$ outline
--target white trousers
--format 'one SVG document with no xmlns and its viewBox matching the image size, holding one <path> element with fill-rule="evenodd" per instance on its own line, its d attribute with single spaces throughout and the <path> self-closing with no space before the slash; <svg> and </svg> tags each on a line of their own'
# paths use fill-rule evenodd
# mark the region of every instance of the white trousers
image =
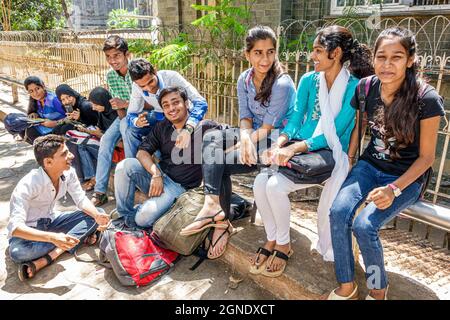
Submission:
<svg viewBox="0 0 450 320">
<path fill-rule="evenodd" d="M 277 172 L 272 175 L 270 170 L 265 169 L 255 178 L 253 190 L 254 196 L 258 211 L 262 219 L 267 236 L 267 241 L 275 241 L 279 245 L 284 245 L 290 243 L 290 221 L 291 205 L 288 194 L 295 191 L 313 186 L 315 184 L 296 184 L 280 173 Z"/>
</svg>

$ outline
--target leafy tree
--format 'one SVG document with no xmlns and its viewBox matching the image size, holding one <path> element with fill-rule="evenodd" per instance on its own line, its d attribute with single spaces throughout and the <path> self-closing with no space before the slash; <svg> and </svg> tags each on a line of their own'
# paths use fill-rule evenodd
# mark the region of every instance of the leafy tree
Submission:
<svg viewBox="0 0 450 320">
<path fill-rule="evenodd" d="M 63 28 L 65 24 L 63 13 L 60 0 L 12 0 L 11 21 L 11 30 L 46 30 L 50 29 Z"/>
<path fill-rule="evenodd" d="M 109 29 L 133 29 L 138 28 L 138 19 L 130 17 L 128 16 L 133 15 L 137 15 L 138 13 L 138 8 L 137 8 L 133 11 L 129 11 L 125 9 L 115 9 L 110 12 L 108 16 L 107 25 Z"/>
</svg>

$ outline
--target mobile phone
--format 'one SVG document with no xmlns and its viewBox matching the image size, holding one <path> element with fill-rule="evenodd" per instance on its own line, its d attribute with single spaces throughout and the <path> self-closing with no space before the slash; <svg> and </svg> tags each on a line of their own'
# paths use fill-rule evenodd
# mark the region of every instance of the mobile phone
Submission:
<svg viewBox="0 0 450 320">
<path fill-rule="evenodd" d="M 72 106 L 68 105 L 66 107 L 65 105 L 66 113 L 72 113 L 74 111 Z"/>
</svg>

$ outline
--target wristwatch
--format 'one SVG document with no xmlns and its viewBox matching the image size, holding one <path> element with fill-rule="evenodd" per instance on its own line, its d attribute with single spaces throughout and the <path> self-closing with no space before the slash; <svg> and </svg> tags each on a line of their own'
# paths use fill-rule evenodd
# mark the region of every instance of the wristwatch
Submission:
<svg viewBox="0 0 450 320">
<path fill-rule="evenodd" d="M 387 185 L 392 189 L 393 192 L 395 197 L 399 197 L 402 193 L 400 189 L 400 187 L 399 189 L 396 185 L 392 184 Z"/>
<path fill-rule="evenodd" d="M 188 134 L 192 134 L 194 131 L 194 127 L 193 127 L 190 125 L 186 125 L 185 127 L 185 131 L 186 130 L 190 133 Z"/>
</svg>

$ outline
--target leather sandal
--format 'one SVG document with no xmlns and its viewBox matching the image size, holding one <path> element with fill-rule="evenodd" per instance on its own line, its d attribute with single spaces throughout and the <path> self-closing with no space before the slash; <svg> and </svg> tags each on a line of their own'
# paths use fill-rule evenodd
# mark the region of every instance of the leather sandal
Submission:
<svg viewBox="0 0 450 320">
<path fill-rule="evenodd" d="M 268 259 L 272 254 L 274 253 L 262 247 L 259 247 L 256 253 L 256 257 L 254 261 L 254 264 L 252 264 L 249 270 L 250 273 L 256 275 L 262 273 L 263 271 L 266 267 L 266 262 L 267 264 Z M 262 264 L 257 264 L 259 260 L 260 256 L 261 255 L 266 256 L 267 258 Z"/>
<path fill-rule="evenodd" d="M 267 259 L 266 268 L 263 269 L 262 274 L 263 275 L 269 277 L 277 277 L 281 276 L 284 271 L 287 264 L 288 259 L 292 256 L 294 250 L 290 249 L 287 255 L 279 250 L 275 249 L 270 257 Z M 285 264 L 282 266 L 280 270 L 274 271 L 269 271 L 268 272 L 267 267 L 271 265 L 275 257 L 285 260 Z"/>
<path fill-rule="evenodd" d="M 384 296 L 384 299 L 382 300 L 388 300 L 387 297 L 389 286 L 389 284 L 386 288 Z M 366 300 L 378 300 L 374 298 L 368 294 L 365 299 Z"/>
<path fill-rule="evenodd" d="M 329 295 L 327 299 L 328 300 L 359 300 L 358 290 L 358 286 L 355 282 L 355 287 L 353 291 L 350 295 L 346 296 L 341 296 L 336 294 L 336 292 L 337 288 L 332 291 Z"/>
<path fill-rule="evenodd" d="M 33 261 L 30 261 L 19 264 L 18 271 L 18 276 L 21 281 L 25 281 L 28 279 L 33 278 L 36 274 L 36 266 L 34 262 Z M 50 256 L 51 255 L 47 254 L 40 258 L 44 258 L 47 260 L 47 264 L 44 267 L 49 265 L 52 264 L 53 260 Z M 30 267 L 31 269 L 32 275 L 30 276 L 29 277 L 28 270 Z"/>
<path fill-rule="evenodd" d="M 92 199 L 91 197 L 91 202 L 92 202 L 94 206 L 99 207 L 97 206 L 101 206 L 107 203 L 108 202 L 108 198 L 106 194 L 101 193 L 97 192 L 94 192 Z"/>
<path fill-rule="evenodd" d="M 82 189 L 85 191 L 90 191 L 94 189 L 96 182 L 95 177 L 89 180 L 85 181 L 82 185 Z"/>
<path fill-rule="evenodd" d="M 229 221 L 228 223 L 221 223 L 226 226 L 228 226 L 224 230 L 216 240 L 214 243 L 212 240 L 213 236 L 213 232 L 209 232 L 208 235 L 208 241 L 209 245 L 207 245 L 207 249 L 206 247 L 208 259 L 213 260 L 220 258 L 225 252 L 226 251 L 229 240 L 232 235 L 235 234 L 235 230 Z M 210 255 L 210 249 L 212 248 L 214 249 L 221 239 L 225 234 L 229 235 L 228 239 L 222 251 L 219 255 L 212 257 Z M 231 227 L 231 232 L 230 230 Z"/>
<path fill-rule="evenodd" d="M 208 228 L 215 227 L 215 228 L 226 229 L 228 228 L 227 224 L 219 223 L 215 223 L 217 222 L 214 218 L 222 212 L 224 212 L 221 210 L 212 216 L 200 217 L 202 218 L 196 218 L 192 223 L 205 220 L 211 220 L 211 222 L 204 225 L 200 228 L 191 230 L 181 230 L 180 233 L 181 236 L 186 236 L 193 235 L 199 233 Z M 218 221 L 222 221 L 224 220 L 220 220 Z"/>
</svg>

